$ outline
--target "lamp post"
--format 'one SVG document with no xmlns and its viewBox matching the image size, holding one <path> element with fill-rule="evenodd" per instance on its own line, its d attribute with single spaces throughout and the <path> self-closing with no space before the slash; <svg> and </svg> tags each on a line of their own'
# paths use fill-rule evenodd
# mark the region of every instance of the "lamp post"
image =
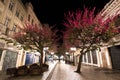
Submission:
<svg viewBox="0 0 120 80">
<path fill-rule="evenodd" d="M 64 53 L 66 54 L 65 64 L 66 63 L 68 63 L 68 56 L 69 52 Z"/>
<path fill-rule="evenodd" d="M 76 48 L 75 47 L 71 47 L 70 49 L 73 53 L 73 65 L 75 65 L 74 53 L 76 50 Z"/>
<path fill-rule="evenodd" d="M 54 52 L 51 52 L 52 58 L 54 58 Z"/>
<path fill-rule="evenodd" d="M 44 56 L 43 59 L 44 62 L 42 63 L 46 63 L 46 51 L 48 51 L 49 47 L 44 47 L 43 50 L 44 55 L 43 53 Z"/>
<path fill-rule="evenodd" d="M 54 59 L 54 52 L 51 52 L 52 58 L 52 63 Z"/>
</svg>

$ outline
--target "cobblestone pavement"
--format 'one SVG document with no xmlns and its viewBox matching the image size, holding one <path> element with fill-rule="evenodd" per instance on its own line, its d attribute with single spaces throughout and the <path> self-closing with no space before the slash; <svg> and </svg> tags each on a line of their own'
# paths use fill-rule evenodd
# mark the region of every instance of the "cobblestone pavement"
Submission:
<svg viewBox="0 0 120 80">
<path fill-rule="evenodd" d="M 120 80 L 120 71 L 118 70 L 111 70 L 103 69 L 91 66 L 83 65 L 82 66 L 82 72 L 83 73 L 79 74 L 73 71 L 77 70 L 76 69 L 76 66 L 69 65 L 64 63 L 65 62 L 59 62 L 56 67 L 52 75 L 52 76 L 51 80 Z"/>
<path fill-rule="evenodd" d="M 55 66 L 57 62 L 58 61 L 54 61 L 54 63 L 52 62 L 48 62 L 49 68 L 50 69 L 42 74 L 44 75 L 34 76 L 28 76 L 30 75 L 25 76 L 11 77 L 8 75 L 7 76 L 5 72 L 0 72 L 0 80 L 46 80 L 50 73 L 53 69 Z"/>
</svg>

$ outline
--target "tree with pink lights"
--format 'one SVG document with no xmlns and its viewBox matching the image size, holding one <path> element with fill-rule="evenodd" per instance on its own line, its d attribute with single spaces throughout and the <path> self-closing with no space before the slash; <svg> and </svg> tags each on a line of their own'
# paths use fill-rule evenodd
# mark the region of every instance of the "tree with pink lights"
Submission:
<svg viewBox="0 0 120 80">
<path fill-rule="evenodd" d="M 100 49 L 101 46 L 103 46 L 103 44 L 109 42 L 111 38 L 113 38 L 117 33 L 118 35 L 118 30 L 115 26 L 114 23 L 114 19 L 115 21 L 116 16 L 111 18 L 104 19 L 104 18 L 100 13 L 96 15 L 95 14 L 95 8 L 92 9 L 84 8 L 84 12 L 80 10 L 76 10 L 76 12 L 68 12 L 67 16 L 66 14 L 65 17 L 64 26 L 66 26 L 66 32 L 64 32 L 64 42 L 67 47 L 72 47 L 70 46 L 79 47 L 80 51 L 79 61 L 76 72 L 80 73 L 81 72 L 81 68 L 82 56 L 86 53 L 90 51 L 97 50 L 95 49 Z"/>
<path fill-rule="evenodd" d="M 13 37 L 14 40 L 15 38 L 15 41 L 21 44 L 24 49 L 29 49 L 38 50 L 36 51 L 40 52 L 41 56 L 40 61 L 41 68 L 42 68 L 43 60 L 43 48 L 45 47 L 49 47 L 55 45 L 56 40 L 55 39 L 55 35 L 56 37 L 55 32 L 52 31 L 52 27 L 51 27 L 47 25 L 39 26 L 27 24 L 26 23 L 23 29 L 21 29 L 21 31 L 16 33 Z"/>
</svg>

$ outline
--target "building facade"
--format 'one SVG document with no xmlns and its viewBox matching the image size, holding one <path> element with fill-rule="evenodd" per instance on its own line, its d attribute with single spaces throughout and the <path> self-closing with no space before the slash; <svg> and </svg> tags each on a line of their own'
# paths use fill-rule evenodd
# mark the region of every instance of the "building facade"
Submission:
<svg viewBox="0 0 120 80">
<path fill-rule="evenodd" d="M 119 25 L 120 27 L 120 0 L 110 0 L 110 2 L 106 4 L 106 5 L 102 11 L 101 12 L 103 16 L 104 14 L 104 19 L 106 19 L 108 17 L 112 17 L 117 15 L 117 17 L 114 24 L 116 26 L 114 27 L 120 29 Z M 112 38 L 113 42 L 117 43 L 113 46 L 111 45 L 107 47 L 108 52 L 110 57 L 110 62 L 113 70 L 114 69 L 120 69 L 120 57 L 119 59 L 120 55 L 120 34 L 116 35 L 113 39 Z"/>
<path fill-rule="evenodd" d="M 24 26 L 26 22 L 31 24 L 34 25 L 41 25 L 41 24 L 34 12 L 33 7 L 31 3 L 27 3 L 24 5 L 21 0 L 0 0 L 0 36 L 2 36 L 6 38 L 10 38 L 16 33 L 14 32 L 19 32 L 22 27 L 23 29 L 23 25 Z M 26 51 L 25 51 L 21 48 L 20 48 L 19 44 L 18 46 L 14 46 L 11 44 L 7 44 L 5 41 L 1 40 L 0 41 L 0 70 L 4 70 L 10 67 L 17 67 L 25 64 L 26 58 Z"/>
</svg>

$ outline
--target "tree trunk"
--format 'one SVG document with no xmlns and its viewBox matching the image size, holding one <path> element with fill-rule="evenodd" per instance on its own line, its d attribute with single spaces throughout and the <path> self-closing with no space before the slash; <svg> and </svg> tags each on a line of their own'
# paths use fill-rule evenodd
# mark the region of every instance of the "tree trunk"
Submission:
<svg viewBox="0 0 120 80">
<path fill-rule="evenodd" d="M 41 53 L 40 62 L 40 68 L 42 72 L 43 59 L 43 52 L 39 52 Z"/>
<path fill-rule="evenodd" d="M 77 70 L 74 72 L 81 73 L 81 68 L 82 56 L 83 56 L 82 53 L 79 57 L 79 64 L 78 62 Z"/>
</svg>

